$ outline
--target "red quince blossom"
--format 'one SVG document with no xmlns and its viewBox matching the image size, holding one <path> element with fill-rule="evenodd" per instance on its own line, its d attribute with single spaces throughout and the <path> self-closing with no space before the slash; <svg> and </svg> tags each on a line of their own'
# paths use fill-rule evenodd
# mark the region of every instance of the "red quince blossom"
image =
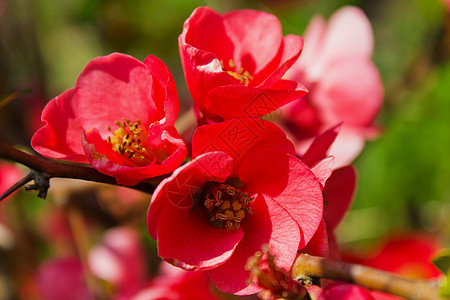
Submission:
<svg viewBox="0 0 450 300">
<path fill-rule="evenodd" d="M 46 124 L 34 134 L 31 143 L 33 148 L 44 156 L 76 162 L 88 162 L 100 172 L 115 177 L 118 183 L 124 185 L 134 185 L 144 179 L 171 172 L 181 164 L 186 154 L 186 147 L 173 126 L 178 114 L 179 105 L 173 77 L 163 62 L 154 56 L 148 56 L 143 63 L 127 55 L 116 53 L 96 58 L 89 62 L 78 78 L 75 87 L 48 102 L 42 113 L 42 121 Z"/>
<path fill-rule="evenodd" d="M 281 26 L 277 18 L 269 13 L 247 9 L 231 11 L 222 15 L 207 7 L 198 7 L 185 22 L 182 33 L 179 37 L 179 49 L 187 85 L 198 110 L 200 124 L 210 121 L 218 122 L 238 117 L 258 117 L 268 114 L 283 105 L 306 94 L 307 91 L 302 84 L 281 78 L 297 59 L 302 51 L 303 41 L 301 37 L 293 35 L 282 36 Z"/>
<path fill-rule="evenodd" d="M 335 168 L 347 165 L 357 156 L 364 146 L 364 141 L 375 136 L 379 132 L 372 124 L 382 104 L 383 92 L 382 82 L 378 70 L 371 60 L 374 42 L 370 22 L 362 11 L 358 8 L 349 6 L 340 9 L 332 15 L 327 25 L 322 17 L 314 17 L 308 27 L 305 34 L 305 46 L 301 57 L 286 74 L 284 78 L 304 83 L 310 92 L 304 98 L 292 103 L 285 108 L 285 127 L 289 129 L 296 146 L 298 152 L 303 153 L 316 135 L 339 123 L 343 123 L 340 133 L 330 150 L 330 154 L 336 156 Z"/>
<path fill-rule="evenodd" d="M 277 258 L 277 265 L 289 272 L 299 248 L 305 247 L 319 226 L 322 215 L 323 202 L 321 184 L 312 171 L 300 160 L 294 156 L 295 152 L 293 145 L 279 127 L 269 122 L 257 119 L 235 119 L 215 124 L 200 126 L 193 135 L 193 160 L 178 169 L 168 178 L 164 179 L 154 192 L 148 212 L 147 223 L 149 234 L 157 240 L 159 256 L 171 263 L 187 270 L 206 270 L 210 278 L 221 291 L 241 295 L 256 293 L 261 289 L 253 284 L 248 284 L 249 272 L 244 269 L 247 260 L 266 243 Z"/>
</svg>

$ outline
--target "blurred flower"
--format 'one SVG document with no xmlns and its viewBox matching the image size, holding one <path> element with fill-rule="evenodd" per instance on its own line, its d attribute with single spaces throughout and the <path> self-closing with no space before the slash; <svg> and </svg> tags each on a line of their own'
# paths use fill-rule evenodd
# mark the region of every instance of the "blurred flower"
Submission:
<svg viewBox="0 0 450 300">
<path fill-rule="evenodd" d="M 101 240 L 89 253 L 88 259 L 89 265 L 93 275 L 111 284 L 114 288 L 115 294 L 121 297 L 117 299 L 129 299 L 129 295 L 133 295 L 143 287 L 145 283 L 145 260 L 139 236 L 132 228 L 121 227 L 106 230 Z"/>
<path fill-rule="evenodd" d="M 449 12 L 450 10 L 450 0 L 441 0 L 446 7 Z"/>
<path fill-rule="evenodd" d="M 212 293 L 210 286 L 210 281 L 206 273 L 201 271 L 189 272 L 173 266 L 163 261 L 160 263 L 160 270 L 157 277 L 152 280 L 149 286 L 143 289 L 134 296 L 131 300 L 204 300 L 216 300 L 221 299 L 216 295 Z"/>
<path fill-rule="evenodd" d="M 262 244 L 267 244 L 270 250 L 277 258 L 277 265 L 287 271 L 291 268 L 299 247 L 303 247 L 311 238 L 316 231 L 322 217 L 323 200 L 321 186 L 315 175 L 307 166 L 294 156 L 294 148 L 280 129 L 272 123 L 256 119 L 237 119 L 212 125 L 199 126 L 193 137 L 193 160 L 175 171 L 170 177 L 163 180 L 153 194 L 148 214 L 147 224 L 150 235 L 158 241 L 158 254 L 168 262 L 188 270 L 206 270 L 210 278 L 221 291 L 241 295 L 257 293 L 261 288 L 248 283 L 249 273 L 244 267 L 248 258 L 261 249 Z"/>
<path fill-rule="evenodd" d="M 115 53 L 110 55 L 93 59 L 85 68 L 78 78 L 76 86 L 50 101 L 43 110 L 42 121 L 46 124 L 34 134 L 31 142 L 34 149 L 44 156 L 76 162 L 90 162 L 93 167 L 103 173 L 115 177 L 119 184 L 134 185 L 144 179 L 171 172 L 181 164 L 186 154 L 186 148 L 173 125 L 177 117 L 179 105 L 175 86 L 172 76 L 164 63 L 154 56 L 148 56 L 144 63 L 124 54 Z M 117 129 L 110 128 L 115 125 Z"/>
<path fill-rule="evenodd" d="M 43 298 L 47 300 L 59 300 L 63 299 L 70 300 L 92 300 L 96 298 L 94 296 L 88 289 L 85 282 L 82 264 L 76 257 L 67 257 L 69 258 L 55 259 L 45 262 L 40 266 L 38 274 L 38 283 Z"/>
<path fill-rule="evenodd" d="M 276 17 L 265 12 L 250 10 L 240 10 L 232 11 L 222 15 L 207 7 L 201 7 L 196 9 L 184 24 L 183 31 L 179 38 L 179 46 L 181 59 L 188 87 L 198 110 L 200 124 L 210 121 L 218 122 L 238 117 L 258 117 L 268 114 L 283 105 L 306 94 L 306 90 L 301 84 L 281 78 L 297 59 L 302 51 L 303 41 L 301 37 L 293 35 L 282 36 L 281 25 Z"/>
<path fill-rule="evenodd" d="M 15 165 L 7 162 L 0 161 L 0 195 L 4 193 L 5 192 L 24 176 L 23 172 Z"/>
<path fill-rule="evenodd" d="M 0 161 L 0 196 L 5 192 L 23 177 L 24 175 L 20 169 L 16 165 L 6 162 Z M 6 208 L 4 203 L 2 203 L 3 208 L 0 211 L 0 248 L 8 249 L 12 247 L 16 241 L 14 234 L 10 227 L 11 219 L 10 213 Z M 12 197 L 13 194 L 4 199 L 3 202 L 7 201 L 8 197 Z"/>
<path fill-rule="evenodd" d="M 346 255 L 345 260 L 362 264 L 372 267 L 395 273 L 408 278 L 415 279 L 422 278 L 424 279 L 438 277 L 440 273 L 431 261 L 432 256 L 440 250 L 440 246 L 436 239 L 431 236 L 419 233 L 406 233 L 404 234 L 397 234 L 390 237 L 381 243 L 370 253 L 364 256 L 358 255 Z"/>
<path fill-rule="evenodd" d="M 284 120 L 285 124 L 296 143 L 297 151 L 303 153 L 316 135 L 339 123 L 343 123 L 340 134 L 330 149 L 330 154 L 336 157 L 336 167 L 347 165 L 356 157 L 363 148 L 365 140 L 375 136 L 378 130 L 371 126 L 381 106 L 383 95 L 383 88 L 379 72 L 371 60 L 373 45 L 373 35 L 369 21 L 362 11 L 355 7 L 344 7 L 334 13 L 326 26 L 324 19 L 318 16 L 311 21 L 305 33 L 305 47 L 301 57 L 284 76 L 284 78 L 304 83 L 311 92 L 303 98 L 285 107 L 286 116 Z"/>
</svg>

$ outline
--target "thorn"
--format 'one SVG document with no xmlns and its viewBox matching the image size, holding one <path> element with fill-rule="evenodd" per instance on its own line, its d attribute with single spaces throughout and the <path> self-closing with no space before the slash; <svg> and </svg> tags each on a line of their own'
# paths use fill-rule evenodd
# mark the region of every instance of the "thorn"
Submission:
<svg viewBox="0 0 450 300">
<path fill-rule="evenodd" d="M 0 201 L 1 201 L 17 190 L 21 188 L 21 187 L 29 182 L 34 179 L 34 174 L 32 170 L 31 172 L 17 182 L 0 196 Z"/>
</svg>

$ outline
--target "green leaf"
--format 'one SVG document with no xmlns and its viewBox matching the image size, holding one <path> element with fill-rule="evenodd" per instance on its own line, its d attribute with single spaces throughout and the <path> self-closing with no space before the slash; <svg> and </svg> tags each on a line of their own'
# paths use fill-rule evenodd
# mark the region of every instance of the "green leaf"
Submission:
<svg viewBox="0 0 450 300">
<path fill-rule="evenodd" d="M 440 283 L 440 295 L 444 298 L 450 298 L 450 291 L 449 276 L 445 276 Z"/>
<path fill-rule="evenodd" d="M 436 254 L 432 260 L 433 263 L 440 271 L 448 276 L 450 275 L 450 250 L 448 249 L 444 249 Z"/>
</svg>

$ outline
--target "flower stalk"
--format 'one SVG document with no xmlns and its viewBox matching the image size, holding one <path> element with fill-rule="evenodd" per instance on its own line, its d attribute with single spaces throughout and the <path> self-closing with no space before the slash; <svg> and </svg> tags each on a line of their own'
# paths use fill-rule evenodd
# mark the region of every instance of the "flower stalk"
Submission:
<svg viewBox="0 0 450 300">
<path fill-rule="evenodd" d="M 436 281 L 430 280 L 412 280 L 396 276 L 390 273 L 376 269 L 356 264 L 353 264 L 321 257 L 313 256 L 302 253 L 297 258 L 292 269 L 292 277 L 296 280 L 306 280 L 312 277 L 316 277 L 334 280 L 338 280 L 356 284 L 362 287 L 395 295 L 408 299 L 415 300 L 433 300 L 444 299 L 439 296 L 439 285 Z"/>
<path fill-rule="evenodd" d="M 115 178 L 101 173 L 90 167 L 80 165 L 56 162 L 43 158 L 31 155 L 6 144 L 0 142 L 0 158 L 13 161 L 24 165 L 38 173 L 45 174 L 49 179 L 57 177 L 62 178 L 70 178 L 109 184 L 117 185 Z M 156 184 L 166 176 L 158 176 L 149 179 L 145 182 L 141 182 L 134 186 L 129 187 L 147 193 L 152 193 L 156 187 Z M 35 176 L 27 175 L 2 195 L 0 197 L 0 201 L 13 192 L 25 184 L 32 180 Z"/>
</svg>

